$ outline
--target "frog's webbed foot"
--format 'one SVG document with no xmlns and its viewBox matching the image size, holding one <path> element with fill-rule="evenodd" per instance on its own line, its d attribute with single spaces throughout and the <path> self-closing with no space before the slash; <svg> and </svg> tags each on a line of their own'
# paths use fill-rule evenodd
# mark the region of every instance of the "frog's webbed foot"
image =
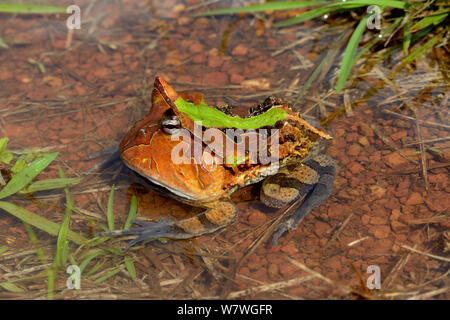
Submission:
<svg viewBox="0 0 450 320">
<path fill-rule="evenodd" d="M 289 179 L 298 179 L 298 184 L 297 188 L 298 194 L 292 191 L 290 203 L 303 200 L 302 204 L 298 208 L 294 213 L 281 222 L 275 230 L 272 238 L 272 242 L 275 246 L 279 238 L 288 230 L 296 229 L 299 224 L 308 213 L 314 208 L 318 206 L 330 196 L 333 186 L 336 174 L 337 167 L 335 161 L 327 155 L 320 155 L 306 161 L 300 166 L 289 173 Z"/>
<path fill-rule="evenodd" d="M 135 239 L 130 240 L 121 250 L 125 251 L 131 247 L 148 239 L 168 238 L 175 239 L 186 239 L 213 232 L 229 224 L 233 220 L 237 213 L 237 209 L 232 202 L 216 202 L 214 206 L 195 216 L 179 221 L 175 221 L 168 218 L 160 218 L 158 221 L 150 222 L 134 219 L 133 223 L 138 224 L 140 227 L 127 230 L 116 230 L 99 234 L 101 236 L 114 236 L 137 235 Z"/>
</svg>

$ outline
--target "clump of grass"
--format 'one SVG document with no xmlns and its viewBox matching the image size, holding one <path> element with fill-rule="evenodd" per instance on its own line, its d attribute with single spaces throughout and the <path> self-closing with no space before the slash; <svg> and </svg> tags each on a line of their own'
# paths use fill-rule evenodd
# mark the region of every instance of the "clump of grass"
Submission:
<svg viewBox="0 0 450 320">
<path fill-rule="evenodd" d="M 445 45 L 447 40 L 450 5 L 449 1 L 435 0 L 421 1 L 415 0 L 407 1 L 385 0 L 349 0 L 347 1 L 290 1 L 270 2 L 239 8 L 229 8 L 209 11 L 198 14 L 194 16 L 218 15 L 267 11 L 289 10 L 310 7 L 311 9 L 292 18 L 274 24 L 274 27 L 284 27 L 302 23 L 315 18 L 324 17 L 331 17 L 335 14 L 342 14 L 352 11 L 359 14 L 353 15 L 348 15 L 348 18 L 354 20 L 353 16 L 360 17 L 345 50 L 336 86 L 336 91 L 340 91 L 344 88 L 350 73 L 351 68 L 359 59 L 379 42 L 384 42 L 383 48 L 388 45 L 393 49 L 383 53 L 383 59 L 387 58 L 395 52 L 402 49 L 405 56 L 401 63 L 401 67 L 424 55 L 433 47 Z M 366 14 L 367 6 L 377 5 L 381 12 L 382 28 L 379 35 L 375 34 L 373 40 L 359 48 L 361 37 L 367 32 L 371 32 L 366 26 L 368 21 L 373 19 L 377 12 L 373 11 Z M 429 36 L 432 31 L 431 39 Z"/>
</svg>

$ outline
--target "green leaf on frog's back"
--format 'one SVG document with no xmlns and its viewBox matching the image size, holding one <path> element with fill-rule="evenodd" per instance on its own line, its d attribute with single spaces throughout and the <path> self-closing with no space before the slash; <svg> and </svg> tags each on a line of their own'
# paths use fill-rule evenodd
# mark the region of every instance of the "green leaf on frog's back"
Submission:
<svg viewBox="0 0 450 320">
<path fill-rule="evenodd" d="M 1 138 L 0 141 L 0 153 L 4 152 L 6 148 L 7 144 L 9 140 L 9 138 L 5 137 L 3 138 Z"/>
<path fill-rule="evenodd" d="M 203 104 L 199 105 L 195 105 L 192 103 L 188 102 L 181 98 L 179 98 L 174 102 L 179 111 L 186 114 L 194 121 L 198 121 L 205 127 L 223 128 L 252 129 L 257 129 L 266 126 L 273 126 L 277 121 L 284 120 L 288 115 L 286 111 L 278 108 L 272 108 L 262 114 L 248 118 L 243 118 L 236 116 L 231 116 L 224 113 L 215 108 Z"/>
<path fill-rule="evenodd" d="M 34 161 L 27 167 L 25 168 L 12 178 L 4 188 L 0 192 L 0 200 L 15 193 L 19 191 L 25 187 L 29 183 L 40 173 L 57 157 L 58 153 L 55 152 Z"/>
<path fill-rule="evenodd" d="M 0 13 L 7 13 L 30 14 L 47 14 L 62 13 L 66 13 L 67 7 L 65 6 L 48 5 L 34 4 L 24 4 L 4 3 L 0 3 Z"/>
<path fill-rule="evenodd" d="M 0 162 L 2 162 L 8 164 L 9 164 L 13 157 L 13 155 L 12 153 L 7 151 L 6 148 L 7 144 L 9 140 L 7 137 L 0 139 Z"/>
<path fill-rule="evenodd" d="M 0 209 L 2 209 L 23 221 L 33 226 L 54 236 L 57 236 L 60 228 L 60 225 L 40 216 L 29 211 L 24 208 L 18 206 L 9 202 L 0 201 Z M 74 232 L 69 230 L 67 236 L 68 239 L 78 244 L 82 244 L 88 240 L 84 237 Z"/>
<path fill-rule="evenodd" d="M 65 187 L 74 185 L 79 183 L 83 178 L 58 178 L 54 179 L 50 179 L 38 181 L 31 184 L 25 189 L 30 193 L 34 192 L 54 189 L 65 188 Z"/>
</svg>

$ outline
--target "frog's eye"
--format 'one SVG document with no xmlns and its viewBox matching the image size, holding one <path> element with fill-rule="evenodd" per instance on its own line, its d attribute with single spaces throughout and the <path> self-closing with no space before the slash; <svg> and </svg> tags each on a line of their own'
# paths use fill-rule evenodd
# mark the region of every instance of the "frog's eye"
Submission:
<svg viewBox="0 0 450 320">
<path fill-rule="evenodd" d="M 180 131 L 181 126 L 181 122 L 178 118 L 178 117 L 174 115 L 175 116 L 168 116 L 162 119 L 161 125 L 164 132 L 171 135 L 176 134 Z"/>
</svg>

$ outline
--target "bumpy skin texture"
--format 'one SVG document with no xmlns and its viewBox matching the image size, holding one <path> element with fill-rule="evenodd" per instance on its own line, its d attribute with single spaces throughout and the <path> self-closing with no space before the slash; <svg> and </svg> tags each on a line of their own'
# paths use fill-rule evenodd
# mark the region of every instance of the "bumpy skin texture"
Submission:
<svg viewBox="0 0 450 320">
<path fill-rule="evenodd" d="M 187 144 L 193 144 L 198 138 L 194 132 L 195 124 L 184 114 L 180 113 L 173 102 L 180 97 L 197 103 L 203 99 L 201 95 L 193 93 L 189 94 L 178 93 L 162 79 L 156 78 L 152 98 L 152 108 L 145 118 L 132 127 L 119 145 L 119 153 L 125 164 L 136 173 L 143 184 L 158 192 L 194 206 L 205 207 L 205 211 L 192 217 L 176 222 L 165 217 L 153 222 L 133 220 L 140 227 L 129 230 L 119 230 L 103 233 L 102 236 L 119 235 L 137 235 L 136 239 L 130 240 L 122 250 L 126 250 L 130 247 L 150 238 L 162 238 L 185 239 L 213 232 L 231 223 L 238 213 L 234 204 L 227 197 L 237 189 L 264 180 L 261 187 L 260 200 L 269 207 L 281 208 L 297 202 L 301 203 L 293 214 L 280 223 L 273 236 L 273 244 L 289 229 L 295 229 L 306 215 L 330 196 L 336 173 L 336 165 L 333 159 L 323 153 L 332 138 L 307 122 L 276 98 L 270 97 L 250 112 L 249 117 L 263 113 L 272 108 L 281 108 L 288 113 L 288 117 L 276 126 L 280 134 L 280 151 L 278 157 L 281 169 L 271 164 L 244 165 L 232 168 L 222 165 L 212 171 L 201 159 L 191 164 L 177 164 L 171 161 L 170 155 L 172 149 L 178 142 L 171 139 L 172 132 L 177 132 L 172 126 L 169 131 L 164 127 L 164 123 L 179 124 L 181 128 L 189 130 L 191 139 Z M 231 114 L 231 108 L 227 108 L 226 112 Z M 169 116 L 171 121 L 162 121 Z"/>
</svg>

